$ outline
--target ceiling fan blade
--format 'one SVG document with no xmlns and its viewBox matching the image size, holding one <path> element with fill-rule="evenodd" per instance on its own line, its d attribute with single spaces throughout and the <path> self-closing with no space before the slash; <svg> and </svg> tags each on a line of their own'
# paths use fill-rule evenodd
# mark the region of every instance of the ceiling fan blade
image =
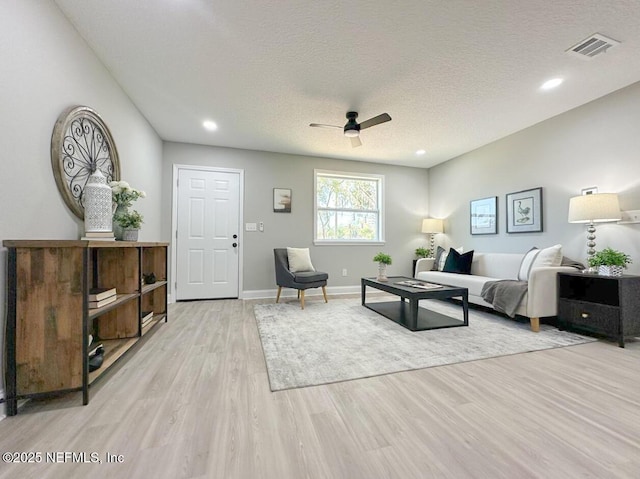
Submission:
<svg viewBox="0 0 640 479">
<path fill-rule="evenodd" d="M 392 118 L 386 112 L 375 117 L 369 119 L 361 123 L 360 124 L 360 130 L 365 129 L 382 123 L 390 121 Z"/>
<path fill-rule="evenodd" d="M 361 146 L 362 146 L 362 143 L 358 135 L 354 137 L 350 137 L 351 142 L 351 146 L 354 148 Z"/>
<path fill-rule="evenodd" d="M 322 124 L 312 123 L 308 126 L 312 127 L 331 128 L 336 128 L 342 130 L 343 128 L 342 126 L 338 126 L 332 125 Z"/>
</svg>

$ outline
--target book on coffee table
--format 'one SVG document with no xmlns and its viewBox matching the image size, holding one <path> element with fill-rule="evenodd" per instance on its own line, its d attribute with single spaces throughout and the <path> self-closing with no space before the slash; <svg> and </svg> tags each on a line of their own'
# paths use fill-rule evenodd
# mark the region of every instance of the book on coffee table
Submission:
<svg viewBox="0 0 640 479">
<path fill-rule="evenodd" d="M 442 288 L 443 286 L 439 284 L 425 282 L 412 280 L 406 280 L 400 281 L 394 284 L 424 289 L 433 289 Z"/>
</svg>

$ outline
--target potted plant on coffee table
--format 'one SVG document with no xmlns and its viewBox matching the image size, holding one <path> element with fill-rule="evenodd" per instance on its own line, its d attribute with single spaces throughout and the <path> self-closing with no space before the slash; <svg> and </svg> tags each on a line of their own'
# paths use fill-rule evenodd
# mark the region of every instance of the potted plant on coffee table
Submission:
<svg viewBox="0 0 640 479">
<path fill-rule="evenodd" d="M 632 261 L 629 255 L 611 248 L 606 248 L 597 252 L 588 259 L 589 266 L 598 268 L 598 274 L 608 276 L 621 276 L 623 272 Z"/>
<path fill-rule="evenodd" d="M 392 264 L 392 260 L 390 255 L 380 252 L 374 256 L 373 261 L 378 263 L 379 267 L 378 268 L 378 275 L 376 279 L 379 281 L 384 282 L 388 281 L 388 278 L 386 276 L 386 266 Z"/>
<path fill-rule="evenodd" d="M 113 218 L 120 226 L 123 230 L 122 239 L 124 241 L 137 241 L 139 230 L 143 221 L 143 217 L 137 210 L 133 210 L 118 214 Z"/>
</svg>

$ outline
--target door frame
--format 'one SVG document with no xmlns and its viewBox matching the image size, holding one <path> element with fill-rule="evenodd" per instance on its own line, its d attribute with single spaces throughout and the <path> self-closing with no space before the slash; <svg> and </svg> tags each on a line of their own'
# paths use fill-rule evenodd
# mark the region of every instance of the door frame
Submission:
<svg viewBox="0 0 640 479">
<path fill-rule="evenodd" d="M 177 227 L 178 205 L 178 181 L 180 170 L 190 170 L 227 173 L 234 173 L 239 175 L 239 209 L 238 240 L 239 238 L 238 259 L 238 299 L 243 299 L 243 276 L 244 226 L 244 169 L 238 169 L 207 166 L 179 164 L 173 164 L 172 189 L 172 216 L 171 233 L 172 237 L 171 246 L 171 272 L 170 295 L 172 302 L 176 302 L 177 270 L 177 237 L 178 231 Z"/>
</svg>

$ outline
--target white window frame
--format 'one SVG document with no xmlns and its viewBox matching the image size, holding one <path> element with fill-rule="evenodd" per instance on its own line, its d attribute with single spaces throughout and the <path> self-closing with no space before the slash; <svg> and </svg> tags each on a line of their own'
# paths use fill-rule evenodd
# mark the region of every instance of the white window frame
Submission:
<svg viewBox="0 0 640 479">
<path fill-rule="evenodd" d="M 328 170 L 314 169 L 313 201 L 314 207 L 314 215 L 313 224 L 314 228 L 313 235 L 313 241 L 314 245 L 385 245 L 385 222 L 384 207 L 385 203 L 384 188 L 385 175 Z M 348 179 L 374 180 L 378 182 L 378 239 L 374 240 L 354 239 L 355 240 L 337 239 L 318 239 L 318 219 L 317 186 L 319 176 L 333 176 Z M 345 209 L 344 211 L 354 211 Z"/>
</svg>

